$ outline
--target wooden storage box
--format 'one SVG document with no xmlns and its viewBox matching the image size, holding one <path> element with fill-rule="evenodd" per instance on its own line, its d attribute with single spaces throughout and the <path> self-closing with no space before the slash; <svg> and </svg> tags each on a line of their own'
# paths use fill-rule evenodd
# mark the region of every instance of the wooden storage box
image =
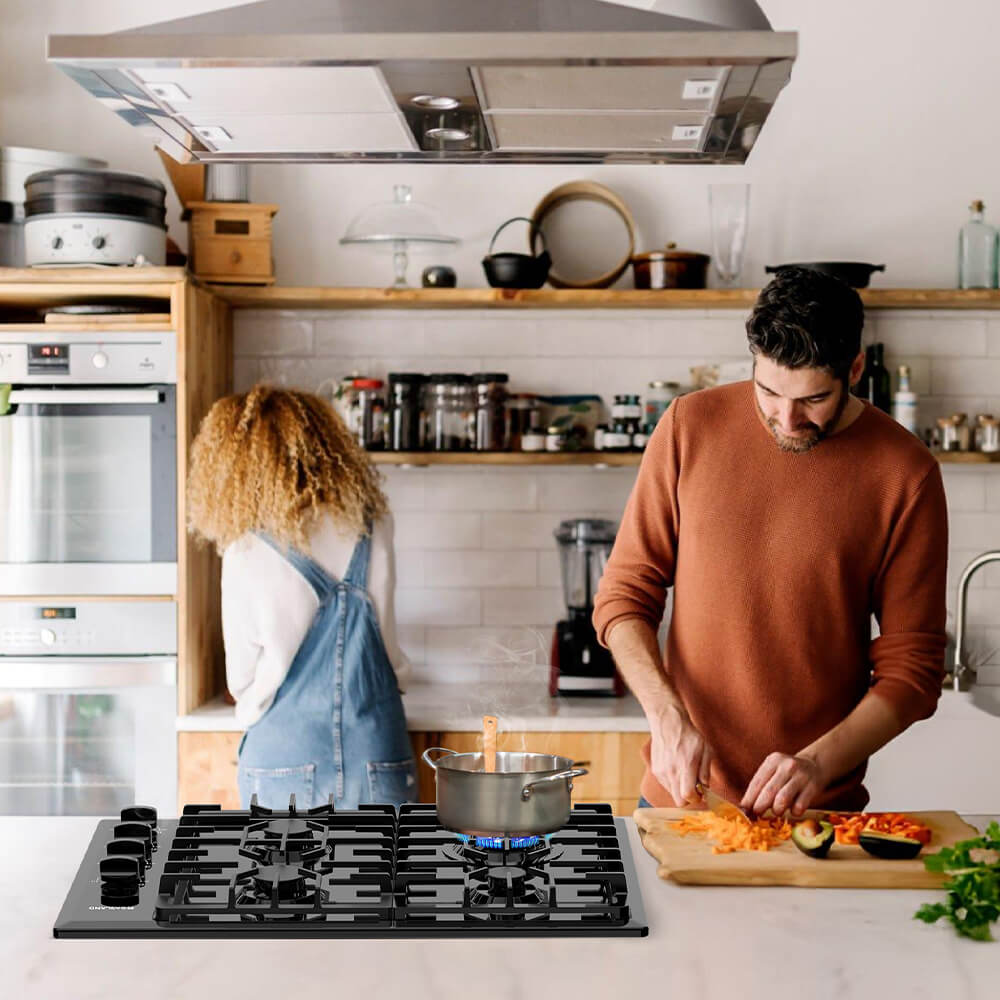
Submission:
<svg viewBox="0 0 1000 1000">
<path fill-rule="evenodd" d="M 272 218 L 279 207 L 275 205 L 238 202 L 188 202 L 185 207 L 189 215 L 189 264 L 191 272 L 205 281 L 232 284 L 269 285 L 275 282 L 272 251 Z"/>
</svg>

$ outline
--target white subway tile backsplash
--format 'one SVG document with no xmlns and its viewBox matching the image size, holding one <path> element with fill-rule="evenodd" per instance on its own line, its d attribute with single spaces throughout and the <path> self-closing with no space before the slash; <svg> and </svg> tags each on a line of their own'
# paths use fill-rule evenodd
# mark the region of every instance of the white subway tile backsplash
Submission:
<svg viewBox="0 0 1000 1000">
<path fill-rule="evenodd" d="M 361 319 L 339 316 L 317 320 L 315 324 L 315 355 L 374 357 L 381 356 L 418 355 L 424 353 L 424 333 L 419 314 L 401 315 L 397 313 L 374 310 L 367 318 Z"/>
<path fill-rule="evenodd" d="M 240 393 L 248 391 L 258 380 L 258 364 L 257 359 L 236 357 L 234 361 L 233 374 L 233 392 Z"/>
<path fill-rule="evenodd" d="M 426 570 L 425 585 L 429 587 L 471 587 L 482 588 L 505 587 L 535 587 L 537 575 L 537 562 L 536 553 L 532 551 L 519 551 L 434 550 L 423 553 L 426 557 Z"/>
<path fill-rule="evenodd" d="M 518 588 L 508 589 L 500 588 L 481 591 L 482 607 L 482 622 L 486 625 L 532 625 L 540 628 L 544 626 L 552 627 L 566 612 L 561 588 Z"/>
<path fill-rule="evenodd" d="M 617 512 L 616 519 L 623 510 L 636 478 L 637 468 L 610 468 L 600 470 L 570 471 L 554 470 L 555 474 L 540 477 L 538 503 L 539 509 L 545 511 L 600 510 Z"/>
<path fill-rule="evenodd" d="M 931 370 L 931 390 L 934 395 L 974 395 L 1000 396 L 1000 359 L 982 359 L 933 359 Z"/>
<path fill-rule="evenodd" d="M 945 358 L 986 356 L 987 351 L 987 325 L 984 319 L 971 319 L 964 316 L 952 316 L 946 319 L 901 317 L 895 314 L 883 314 L 878 317 L 875 324 L 876 335 L 873 339 L 884 342 L 887 355 L 940 357 Z"/>
<path fill-rule="evenodd" d="M 442 589 L 396 587 L 396 614 L 398 622 L 403 625 L 436 626 L 477 625 L 481 623 L 480 595 L 478 590 L 466 588 Z M 426 656 L 432 655 L 432 651 L 428 649 Z"/>
<path fill-rule="evenodd" d="M 426 487 L 426 507 L 432 510 L 492 510 L 529 511 L 538 507 L 539 477 L 532 471 L 504 468 L 487 472 L 471 469 L 452 472 L 445 469 L 435 469 L 428 479 Z"/>
<path fill-rule="evenodd" d="M 482 547 L 482 515 L 476 512 L 402 511 L 395 514 L 395 544 L 397 549 L 474 549 Z"/>
<path fill-rule="evenodd" d="M 422 587 L 426 585 L 428 554 L 427 550 L 400 548 L 396 545 L 395 550 L 396 582 L 398 587 Z"/>
<path fill-rule="evenodd" d="M 554 532 L 558 525 L 560 517 L 557 513 L 505 512 L 484 512 L 483 517 L 483 545 L 484 549 L 509 550 L 542 550 L 555 547 Z"/>
<path fill-rule="evenodd" d="M 648 325 L 643 343 L 642 354 L 654 357 L 679 357 L 703 359 L 726 356 L 749 357 L 746 328 L 737 314 L 724 318 L 702 319 L 688 319 L 654 314 Z"/>
<path fill-rule="evenodd" d="M 509 676 L 515 689 L 527 677 L 545 679 L 553 624 L 565 614 L 554 530 L 562 518 L 580 516 L 620 517 L 635 477 L 636 469 L 486 468 L 379 469 L 396 523 L 398 639 L 423 679 L 488 680 Z M 512 391 L 599 394 L 609 406 L 615 393 L 643 393 L 650 380 L 660 378 L 689 383 L 691 365 L 747 358 L 744 310 L 535 310 L 499 313 L 488 310 L 287 311 L 239 310 L 235 315 L 234 388 L 244 392 L 258 379 L 314 392 L 322 381 L 356 372 L 383 379 L 392 371 L 508 371 Z M 884 342 L 894 387 L 899 363 L 910 364 L 923 427 L 949 412 L 1000 412 L 1000 316 L 990 312 L 877 311 L 868 314 L 864 340 Z M 970 468 L 942 467 L 952 526 L 948 578 L 949 628 L 953 628 L 956 587 L 961 570 L 977 553 L 1000 545 L 1000 465 Z M 994 642 L 996 665 L 981 669 L 980 683 L 1000 683 L 1000 563 L 983 568 L 970 588 L 970 635 L 983 645 Z"/>
<path fill-rule="evenodd" d="M 982 511 L 986 509 L 986 493 L 987 475 L 981 471 L 946 466 L 942 467 L 948 509 L 952 512 L 971 511 Z"/>
<path fill-rule="evenodd" d="M 313 322 L 299 318 L 295 313 L 277 312 L 269 314 L 262 311 L 247 316 L 236 310 L 233 327 L 234 353 L 236 357 L 246 357 L 284 355 L 311 355 L 313 351 Z"/>
</svg>

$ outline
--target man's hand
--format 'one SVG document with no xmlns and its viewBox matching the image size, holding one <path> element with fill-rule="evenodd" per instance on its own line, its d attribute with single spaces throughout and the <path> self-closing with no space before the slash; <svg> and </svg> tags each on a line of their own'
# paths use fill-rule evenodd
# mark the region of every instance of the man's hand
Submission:
<svg viewBox="0 0 1000 1000">
<path fill-rule="evenodd" d="M 651 770 L 653 775 L 667 790 L 676 805 L 681 807 L 702 802 L 696 787 L 697 782 L 708 784 L 712 753 L 704 739 L 681 708 L 670 706 L 650 720 L 651 726 Z"/>
<path fill-rule="evenodd" d="M 760 766 L 749 784 L 740 804 L 760 817 L 769 807 L 778 816 L 789 810 L 794 817 L 800 817 L 826 785 L 816 761 L 810 755 L 802 754 L 795 756 L 776 752 L 769 755 Z"/>
</svg>

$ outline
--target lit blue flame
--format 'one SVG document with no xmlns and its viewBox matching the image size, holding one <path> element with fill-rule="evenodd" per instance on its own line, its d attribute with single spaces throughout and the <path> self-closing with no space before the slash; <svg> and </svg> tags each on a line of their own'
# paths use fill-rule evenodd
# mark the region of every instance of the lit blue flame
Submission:
<svg viewBox="0 0 1000 1000">
<path fill-rule="evenodd" d="M 474 840 L 475 847 L 482 849 L 505 849 L 505 837 L 482 837 L 476 836 Z M 535 846 L 540 842 L 541 838 L 537 836 L 530 836 L 526 837 L 514 837 L 509 839 L 509 849 L 525 849 Z M 468 835 L 462 834 L 455 834 L 461 842 L 467 844 L 474 839 Z"/>
</svg>

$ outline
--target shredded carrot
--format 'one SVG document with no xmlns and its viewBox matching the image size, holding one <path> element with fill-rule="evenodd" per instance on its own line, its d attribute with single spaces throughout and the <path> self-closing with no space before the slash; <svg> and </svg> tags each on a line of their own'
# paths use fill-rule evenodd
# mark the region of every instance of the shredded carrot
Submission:
<svg viewBox="0 0 1000 1000">
<path fill-rule="evenodd" d="M 855 845 L 859 843 L 861 833 L 866 830 L 903 836 L 918 840 L 925 845 L 931 842 L 931 832 L 929 828 L 908 816 L 900 813 L 830 813 L 828 819 L 834 827 L 837 844 Z"/>
<path fill-rule="evenodd" d="M 766 851 L 790 838 L 792 826 L 785 820 L 780 818 L 758 819 L 752 824 L 741 816 L 726 817 L 709 811 L 698 811 L 668 824 L 683 836 L 691 834 L 701 834 L 714 841 L 712 854 L 724 854 L 742 850 Z"/>
</svg>

